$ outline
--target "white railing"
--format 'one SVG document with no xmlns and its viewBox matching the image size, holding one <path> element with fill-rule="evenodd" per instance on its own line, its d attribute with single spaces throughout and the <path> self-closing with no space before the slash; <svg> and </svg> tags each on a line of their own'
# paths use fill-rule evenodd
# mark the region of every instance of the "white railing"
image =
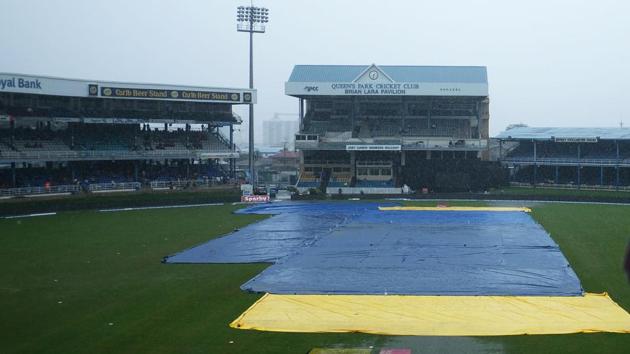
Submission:
<svg viewBox="0 0 630 354">
<path fill-rule="evenodd" d="M 98 192 L 121 191 L 133 191 L 141 189 L 142 186 L 140 182 L 126 182 L 122 183 L 111 183 L 89 184 L 87 189 L 91 192 Z"/>
<path fill-rule="evenodd" d="M 595 190 L 614 191 L 619 190 L 630 191 L 630 186 L 599 185 L 591 185 L 581 184 L 579 187 L 580 190 Z M 575 190 L 579 188 L 577 184 L 566 184 L 544 183 L 537 183 L 535 186 L 536 188 L 551 189 L 571 189 Z M 510 182 L 510 186 L 531 188 L 534 186 L 529 183 L 517 182 Z"/>
<path fill-rule="evenodd" d="M 630 165 L 630 159 L 622 159 L 624 158 L 616 159 L 609 159 L 601 158 L 603 159 L 583 158 L 552 158 L 544 158 L 536 157 L 538 158 L 528 157 L 510 157 L 504 158 L 501 161 L 505 163 L 514 163 L 559 164 L 569 164 L 576 165 L 574 164 L 591 165 L 605 165 L 609 166 L 622 165 Z"/>
<path fill-rule="evenodd" d="M 100 193 L 129 191 L 137 191 L 142 189 L 142 183 L 138 182 L 124 182 L 122 183 L 94 183 L 83 186 L 79 185 L 56 185 L 48 187 L 28 187 L 0 189 L 0 197 L 34 196 L 35 195 L 39 196 L 59 194 L 77 193 L 86 190 L 93 193 Z M 166 181 L 153 181 L 149 182 L 150 188 L 155 190 L 164 189 L 178 189 L 194 187 L 211 187 L 213 183 L 209 180 L 190 180 Z"/>
<path fill-rule="evenodd" d="M 321 149 L 330 150 L 345 149 L 347 145 L 401 145 L 403 150 L 426 150 L 449 151 L 476 151 L 485 149 L 489 146 L 487 139 L 465 139 L 431 138 L 410 138 L 406 137 L 402 138 L 391 137 L 389 138 L 353 138 L 349 139 L 343 138 L 338 139 L 334 138 L 327 138 L 320 141 L 302 141 L 296 140 L 296 148 L 310 148 L 317 147 Z M 464 140 L 463 144 L 457 144 L 457 140 Z"/>
<path fill-rule="evenodd" d="M 0 189 L 0 197 L 10 197 L 30 195 L 56 194 L 67 193 L 75 193 L 79 191 L 80 187 L 76 185 L 55 185 L 57 186 L 43 187 L 28 187 L 14 188 Z"/>
<path fill-rule="evenodd" d="M 114 150 L 110 151 L 106 150 L 98 151 L 24 151 L 20 152 L 10 151 L 4 151 L 0 153 L 0 160 L 70 160 L 93 159 L 140 159 L 163 158 L 175 158 L 182 157 L 186 158 L 207 157 L 212 157 L 216 155 L 219 157 L 231 157 L 238 156 L 238 152 L 229 150 L 193 150 L 184 149 L 180 150 L 162 150 L 140 151 L 129 151 L 125 150 L 119 151 Z"/>
<path fill-rule="evenodd" d="M 47 187 L 28 187 L 14 188 L 0 189 L 0 197 L 32 196 L 36 195 L 40 196 L 47 195 L 77 193 L 83 190 L 84 187 L 76 184 L 72 185 L 55 185 Z M 91 192 L 131 191 L 139 190 L 142 186 L 140 182 L 126 182 L 124 183 L 95 183 L 86 185 L 87 190 Z"/>
<path fill-rule="evenodd" d="M 206 180 L 188 180 L 166 181 L 151 181 L 149 184 L 151 189 L 159 190 L 160 189 L 180 189 L 194 187 L 209 187 L 213 185 L 210 179 Z"/>
<path fill-rule="evenodd" d="M 341 190 L 341 194 L 395 194 L 403 194 L 403 188 L 387 187 L 327 187 L 326 193 L 331 195 L 338 194 Z M 409 189 L 409 193 L 411 192 Z"/>
<path fill-rule="evenodd" d="M 424 150 L 447 151 L 476 151 L 488 148 L 488 139 L 443 139 L 432 138 L 419 140 L 417 137 L 412 139 L 406 138 L 403 142 L 403 150 Z M 457 143 L 458 140 L 464 141 L 464 143 Z"/>
</svg>

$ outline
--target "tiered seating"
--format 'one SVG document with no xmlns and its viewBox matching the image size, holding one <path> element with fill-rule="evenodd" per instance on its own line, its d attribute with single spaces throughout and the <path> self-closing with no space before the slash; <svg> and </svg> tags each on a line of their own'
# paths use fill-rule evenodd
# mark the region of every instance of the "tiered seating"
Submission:
<svg viewBox="0 0 630 354">
<path fill-rule="evenodd" d="M 9 140 L 7 139 L 0 138 L 0 153 L 4 152 L 2 151 L 9 152 L 14 151 L 18 151 L 16 147 L 12 144 L 11 144 Z"/>
<path fill-rule="evenodd" d="M 367 121 L 360 121 L 358 124 L 357 132 L 356 137 L 361 138 L 370 138 L 372 137 L 372 133 L 369 125 Z"/>
<path fill-rule="evenodd" d="M 405 121 L 405 128 L 402 135 L 409 136 L 434 136 L 460 138 L 469 138 L 471 135 L 470 125 L 469 120 L 463 119 L 443 119 L 437 118 L 431 120 L 430 125 L 428 119 L 414 119 Z"/>
<path fill-rule="evenodd" d="M 55 138 L 51 140 L 16 140 L 14 144 L 16 149 L 19 151 L 53 151 L 55 152 L 70 151 L 69 146 L 64 143 L 60 138 Z"/>
<path fill-rule="evenodd" d="M 305 133 L 314 134 L 323 134 L 327 132 L 340 132 L 351 131 L 351 127 L 349 122 L 340 121 L 334 120 L 328 121 L 309 121 L 306 125 L 305 129 Z"/>
<path fill-rule="evenodd" d="M 310 188 L 315 188 L 319 187 L 320 183 L 320 179 L 316 177 L 309 175 L 302 175 L 299 180 L 297 186 L 297 187 Z"/>
<path fill-rule="evenodd" d="M 405 121 L 404 129 L 401 135 L 408 136 L 423 136 L 422 131 L 427 129 L 428 125 L 428 119 L 409 119 Z"/>
<path fill-rule="evenodd" d="M 226 151 L 230 150 L 229 146 L 223 143 L 215 134 L 208 136 L 206 135 L 207 139 L 201 141 L 202 147 L 203 150 L 218 151 Z"/>
<path fill-rule="evenodd" d="M 577 158 L 578 154 L 577 150 L 577 146 L 573 144 L 547 144 L 543 143 L 541 144 L 537 144 L 536 154 L 538 158 L 564 158 L 568 159 Z"/>
<path fill-rule="evenodd" d="M 55 131 L 47 129 L 16 129 L 13 134 L 7 129 L 0 130 L 0 152 L 62 152 L 74 150 L 79 151 L 180 151 L 198 150 L 207 151 L 229 151 L 230 147 L 216 134 L 210 134 L 206 131 L 177 131 L 173 132 L 157 131 L 140 131 L 136 125 L 88 124 L 84 125 L 77 125 L 68 130 Z"/>
<path fill-rule="evenodd" d="M 401 127 L 400 122 L 382 121 L 378 122 L 370 122 L 371 130 L 371 135 L 374 137 L 391 137 L 400 135 L 401 131 Z"/>
<path fill-rule="evenodd" d="M 117 118 L 138 119 L 142 120 L 151 119 L 174 119 L 187 120 L 210 121 L 233 121 L 234 117 L 231 112 L 223 111 L 212 112 L 206 111 L 195 112 L 197 111 L 141 110 L 115 109 L 110 110 L 101 108 L 91 107 L 85 107 L 81 109 L 73 110 L 60 108 L 36 107 L 28 107 L 14 106 L 6 109 L 7 114 L 20 117 L 30 117 L 81 118 L 85 117 L 106 118 Z"/>
<path fill-rule="evenodd" d="M 533 158 L 533 145 L 529 143 L 520 143 L 517 147 L 512 150 L 508 155 L 508 158 Z"/>
<path fill-rule="evenodd" d="M 616 147 L 614 143 L 610 142 L 601 142 L 593 144 L 583 144 L 581 147 L 581 154 L 582 158 L 589 159 L 615 159 L 617 155 L 616 151 Z M 620 155 L 622 150 L 620 148 Z"/>
<path fill-rule="evenodd" d="M 328 184 L 328 187 L 346 187 L 350 186 L 351 181 L 351 177 L 347 176 L 332 176 Z"/>
<path fill-rule="evenodd" d="M 64 143 L 60 137 L 61 133 L 45 129 L 41 129 L 37 130 L 33 129 L 24 129 L 20 128 L 13 131 L 13 140 L 11 137 L 11 132 L 8 130 L 2 130 L 0 136 L 0 150 L 17 152 L 30 151 L 69 151 L 69 147 Z"/>
<path fill-rule="evenodd" d="M 373 188 L 381 188 L 385 187 L 389 188 L 394 187 L 394 183 L 393 180 L 384 181 L 364 180 L 358 180 L 356 186 L 356 187 Z"/>
<path fill-rule="evenodd" d="M 536 157 L 539 159 L 578 159 L 578 145 L 574 143 L 558 143 L 546 141 L 544 142 L 538 142 L 536 146 Z M 597 143 L 588 143 L 580 144 L 580 158 L 592 160 L 609 160 L 616 159 L 617 154 L 616 147 L 613 143 L 605 142 L 599 142 Z M 507 158 L 513 158 L 534 159 L 534 147 L 532 142 L 526 141 L 521 141 L 518 146 L 508 153 Z M 620 148 L 620 158 L 623 159 L 628 153 L 622 148 Z"/>
<path fill-rule="evenodd" d="M 136 130 L 133 126 L 104 124 L 92 125 L 78 125 L 73 128 L 72 134 L 69 132 L 65 132 L 66 141 L 69 145 L 73 145 L 74 150 L 95 151 L 126 151 L 131 150 L 134 146 L 134 137 Z"/>
<path fill-rule="evenodd" d="M 356 122 L 353 130 L 349 120 L 306 120 L 304 133 L 324 135 L 328 132 L 340 132 L 353 131 L 352 137 L 361 138 L 407 136 L 428 136 L 460 138 L 465 139 L 471 137 L 471 132 L 470 121 L 466 119 L 432 119 L 429 127 L 427 119 L 411 119 L 405 121 L 404 128 L 400 119 L 386 118 L 380 119 L 361 119 Z"/>
</svg>

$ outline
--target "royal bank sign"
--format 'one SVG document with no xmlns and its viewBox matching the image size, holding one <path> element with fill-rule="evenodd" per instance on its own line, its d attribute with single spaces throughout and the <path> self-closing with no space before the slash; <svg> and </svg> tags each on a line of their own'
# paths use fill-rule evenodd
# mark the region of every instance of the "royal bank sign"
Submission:
<svg viewBox="0 0 630 354">
<path fill-rule="evenodd" d="M 304 82 L 290 81 L 285 83 L 285 94 L 293 96 L 345 96 L 423 96 L 427 95 L 442 96 L 488 96 L 488 90 L 487 83 L 445 82 L 401 82 L 393 80 L 385 71 L 373 64 L 350 82 Z"/>
<path fill-rule="evenodd" d="M 42 83 L 40 79 L 35 79 L 23 77 L 15 76 L 0 76 L 0 91 L 7 91 L 11 89 L 25 89 L 42 90 Z"/>
</svg>

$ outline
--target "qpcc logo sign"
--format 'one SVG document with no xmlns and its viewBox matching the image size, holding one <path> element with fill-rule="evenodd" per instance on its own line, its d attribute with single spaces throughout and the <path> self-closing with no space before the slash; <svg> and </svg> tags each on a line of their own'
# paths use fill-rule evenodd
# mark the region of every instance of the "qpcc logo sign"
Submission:
<svg viewBox="0 0 630 354">
<path fill-rule="evenodd" d="M 29 89 L 42 90 L 42 84 L 40 80 L 36 79 L 20 77 L 8 77 L 0 76 L 0 90 L 19 89 Z"/>
</svg>

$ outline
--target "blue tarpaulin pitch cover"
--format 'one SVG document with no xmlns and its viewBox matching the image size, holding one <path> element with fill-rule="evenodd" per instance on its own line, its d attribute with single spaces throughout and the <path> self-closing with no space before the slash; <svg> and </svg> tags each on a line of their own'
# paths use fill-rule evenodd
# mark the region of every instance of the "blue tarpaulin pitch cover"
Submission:
<svg viewBox="0 0 630 354">
<path fill-rule="evenodd" d="M 274 215 L 273 217 L 247 226 L 230 234 L 165 258 L 165 263 L 247 263 L 274 262 L 313 244 L 319 238 L 345 223 L 350 219 L 358 216 L 368 210 L 376 210 L 379 204 L 363 203 L 309 203 L 289 202 L 287 203 L 261 204 L 238 210 L 236 214 L 257 214 Z"/>
<path fill-rule="evenodd" d="M 394 294 L 417 295 L 520 295 L 571 296 L 583 294 L 580 282 L 557 245 L 542 227 L 524 212 L 452 211 L 380 211 L 375 203 L 279 203 L 262 205 L 241 210 L 242 213 L 278 214 L 268 219 L 168 258 L 168 263 L 219 263 L 276 262 L 242 286 L 243 290 L 284 294 Z"/>
</svg>

